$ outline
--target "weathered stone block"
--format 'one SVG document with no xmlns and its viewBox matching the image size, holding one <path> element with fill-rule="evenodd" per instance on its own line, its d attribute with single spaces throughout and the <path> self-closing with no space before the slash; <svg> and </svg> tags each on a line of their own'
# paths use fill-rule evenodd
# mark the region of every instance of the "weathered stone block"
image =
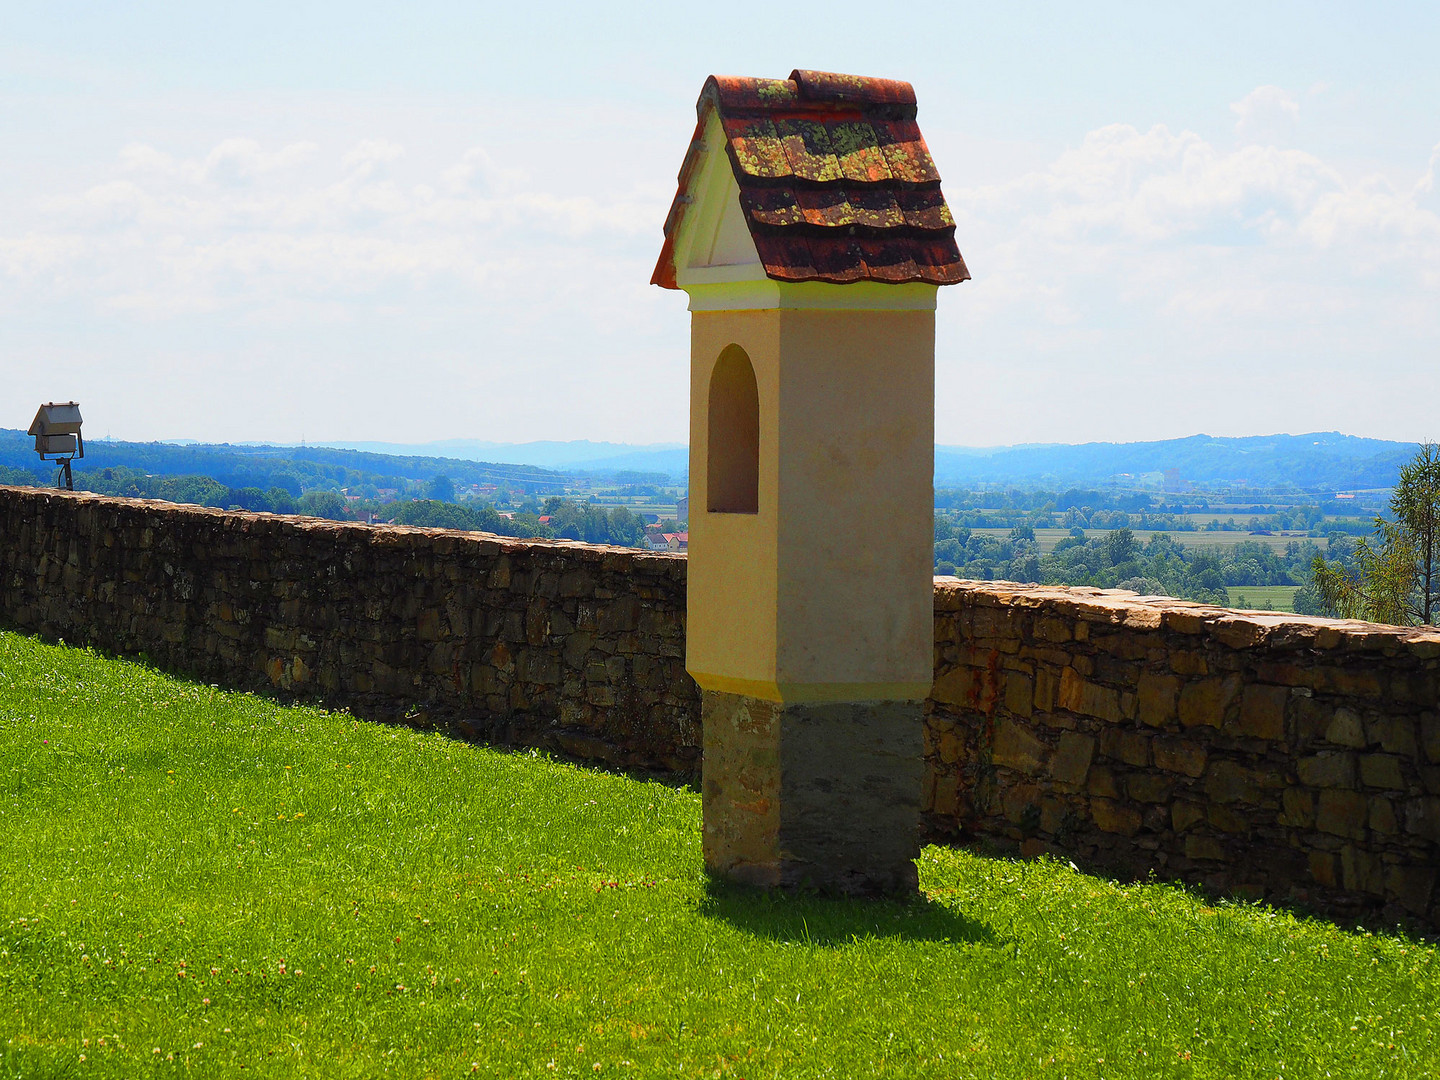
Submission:
<svg viewBox="0 0 1440 1080">
<path fill-rule="evenodd" d="M 1330 853 L 1318 851 L 1311 851 L 1308 856 L 1309 867 L 1312 878 L 1316 883 L 1328 888 L 1336 888 L 1339 878 L 1339 861 L 1336 855 Z"/>
<path fill-rule="evenodd" d="M 1400 755 L 1413 760 L 1417 755 L 1418 748 L 1414 721 L 1410 717 L 1386 715 L 1372 718 L 1367 725 L 1370 742 L 1379 744 L 1384 751 Z"/>
<path fill-rule="evenodd" d="M 939 759 L 943 764 L 953 765 L 959 762 L 963 756 L 965 743 L 961 734 L 953 723 L 940 732 L 936 748 Z"/>
<path fill-rule="evenodd" d="M 1179 676 L 1203 676 L 1210 674 L 1210 669 L 1207 659 L 1202 652 L 1179 649 L 1170 649 L 1167 656 L 1170 669 Z"/>
<path fill-rule="evenodd" d="M 975 707 L 978 703 L 978 690 L 980 671 L 964 666 L 959 666 L 942 674 L 935 679 L 931 694 L 931 699 L 949 705 Z"/>
<path fill-rule="evenodd" d="M 1316 820 L 1316 829 L 1329 834 L 1359 840 L 1365 837 L 1368 814 L 1368 801 L 1365 796 L 1357 792 L 1331 789 L 1320 792 Z"/>
<path fill-rule="evenodd" d="M 1094 798 L 1091 802 L 1091 815 L 1100 831 L 1133 837 L 1140 830 L 1142 823 L 1142 815 L 1138 809 L 1110 799 Z"/>
<path fill-rule="evenodd" d="M 1041 804 L 1040 825 L 1042 832 L 1053 836 L 1061 833 L 1067 826 L 1067 822 L 1072 812 L 1071 808 L 1067 803 L 1055 798 L 1048 798 L 1043 800 Z"/>
<path fill-rule="evenodd" d="M 933 790 L 933 801 L 931 812 L 946 817 L 955 817 L 959 808 L 959 777 L 951 772 L 936 775 Z"/>
<path fill-rule="evenodd" d="M 1060 708 L 1082 715 L 1091 716 L 1110 722 L 1118 722 L 1122 717 L 1118 690 L 1084 679 L 1073 666 L 1062 670 L 1057 703 Z"/>
<path fill-rule="evenodd" d="M 1236 731 L 1243 736 L 1280 741 L 1285 737 L 1285 713 L 1290 694 L 1289 688 L 1281 686 L 1249 685 L 1244 688 Z"/>
<path fill-rule="evenodd" d="M 1408 800 L 1405 805 L 1405 827 L 1407 832 L 1433 842 L 1440 842 L 1440 798 L 1428 796 Z"/>
<path fill-rule="evenodd" d="M 1095 741 L 1093 737 L 1070 732 L 1061 734 L 1057 749 L 1050 763 L 1050 775 L 1059 783 L 1076 787 L 1083 786 L 1089 772 L 1095 749 Z"/>
<path fill-rule="evenodd" d="M 1203 774 L 1207 760 L 1207 752 L 1204 747 L 1185 739 L 1156 737 L 1152 746 L 1154 762 L 1157 767 L 1166 771 L 1197 778 Z"/>
<path fill-rule="evenodd" d="M 1033 711 L 1034 689 L 1031 677 L 1019 671 L 1011 671 L 1006 674 L 1005 682 L 1004 708 L 1020 717 L 1029 717 Z"/>
<path fill-rule="evenodd" d="M 1177 800 L 1171 806 L 1171 824 L 1175 832 L 1179 833 L 1183 832 L 1195 824 L 1205 820 L 1206 814 L 1205 809 L 1201 804 L 1184 800 Z"/>
<path fill-rule="evenodd" d="M 1296 828 L 1313 828 L 1315 815 L 1313 795 L 1309 792 L 1293 787 L 1282 790 L 1282 810 L 1278 819 L 1280 824 Z"/>
<path fill-rule="evenodd" d="M 1379 697 L 1382 693 L 1382 686 L 1378 674 L 1373 670 L 1366 668 L 1317 667 L 1315 686 L 1330 693 L 1347 697 Z"/>
<path fill-rule="evenodd" d="M 1018 825 L 1026 823 L 1033 825 L 1038 820 L 1041 788 L 1032 782 L 1006 787 L 1001 793 L 1000 801 L 1003 815 L 1010 823 Z"/>
<path fill-rule="evenodd" d="M 1440 763 L 1440 715 L 1428 711 L 1420 715 L 1419 724 L 1419 731 L 1427 759 L 1432 763 Z"/>
<path fill-rule="evenodd" d="M 1383 835 L 1390 836 L 1397 834 L 1399 830 L 1398 820 L 1391 800 L 1382 796 L 1375 796 L 1370 799 L 1369 825 L 1371 829 Z"/>
<path fill-rule="evenodd" d="M 1385 895 L 1383 865 L 1378 855 L 1353 845 L 1346 845 L 1341 852 L 1342 885 L 1348 891 L 1368 893 L 1374 895 Z"/>
<path fill-rule="evenodd" d="M 1362 755 L 1359 761 L 1361 783 L 1368 787 L 1392 790 L 1404 790 L 1407 786 L 1401 772 L 1400 759 L 1393 756 L 1378 754 Z"/>
<path fill-rule="evenodd" d="M 1181 689 L 1178 706 L 1178 714 L 1181 724 L 1186 727 L 1205 725 L 1218 728 L 1222 726 L 1229 709 L 1239 693 L 1242 685 L 1239 676 L 1209 677 L 1188 683 Z"/>
<path fill-rule="evenodd" d="M 1138 717 L 1141 722 L 1153 727 L 1163 727 L 1176 719 L 1181 680 L 1176 676 L 1141 672 L 1138 681 Z"/>
<path fill-rule="evenodd" d="M 1050 616 L 1037 618 L 1035 625 L 1035 636 L 1041 640 L 1056 643 L 1064 643 L 1073 640 L 1073 632 L 1068 621 L 1059 617 Z"/>
<path fill-rule="evenodd" d="M 1170 797 L 1174 786 L 1173 781 L 1165 777 L 1149 773 L 1131 775 L 1126 781 L 1126 792 L 1129 798 L 1137 802 L 1149 804 L 1165 803 Z"/>
<path fill-rule="evenodd" d="M 1214 804 L 1207 808 L 1206 817 L 1209 824 L 1223 832 L 1234 835 L 1242 835 L 1247 834 L 1250 828 L 1250 820 L 1246 815 L 1226 806 Z"/>
<path fill-rule="evenodd" d="M 1405 909 L 1414 915 L 1422 916 L 1428 913 L 1436 879 L 1436 868 L 1432 866 L 1410 866 L 1392 865 L 1385 868 L 1384 875 L 1385 894 L 1398 900 Z"/>
<path fill-rule="evenodd" d="M 1261 799 L 1263 776 L 1234 762 L 1222 760 L 1211 763 L 1208 771 L 1205 788 L 1207 795 L 1216 802 L 1224 804 L 1229 803 L 1258 804 Z"/>
<path fill-rule="evenodd" d="M 1118 798 L 1120 793 L 1118 784 L 1112 772 L 1107 768 L 1092 765 L 1088 776 L 1087 789 L 1091 795 L 1106 798 Z"/>
<path fill-rule="evenodd" d="M 1038 773 L 1043 766 L 1048 750 L 1047 746 L 1018 721 L 1005 718 L 996 723 L 992 753 L 992 759 L 995 764 L 1030 774 Z"/>
<path fill-rule="evenodd" d="M 1363 748 L 1366 744 L 1364 729 L 1359 715 L 1353 709 L 1338 707 L 1325 731 L 1326 740 L 1335 744 L 1355 748 Z"/>
<path fill-rule="evenodd" d="M 1038 665 L 1035 674 L 1035 683 L 1034 706 L 1035 711 L 1042 713 L 1051 713 L 1056 707 L 1056 702 L 1058 695 L 1060 676 L 1052 669 L 1044 665 Z"/>
<path fill-rule="evenodd" d="M 1184 851 L 1187 858 L 1198 860 L 1222 862 L 1228 861 L 1229 855 L 1224 845 L 1218 840 L 1212 837 L 1198 834 L 1190 834 L 1185 837 Z"/>
<path fill-rule="evenodd" d="M 1297 773 L 1301 783 L 1311 787 L 1336 788 L 1350 788 L 1355 785 L 1356 769 L 1354 754 L 1343 752 L 1327 752 L 1300 760 L 1297 764 Z"/>
<path fill-rule="evenodd" d="M 524 649 L 517 659 L 516 672 L 518 678 L 523 681 L 540 685 L 551 685 L 561 681 L 561 668 L 560 657 L 550 649 Z"/>
<path fill-rule="evenodd" d="M 1136 767 L 1144 767 L 1150 765 L 1150 749 L 1151 737 L 1145 733 L 1129 731 L 1121 731 L 1112 756 L 1117 756 L 1125 764 Z"/>
</svg>

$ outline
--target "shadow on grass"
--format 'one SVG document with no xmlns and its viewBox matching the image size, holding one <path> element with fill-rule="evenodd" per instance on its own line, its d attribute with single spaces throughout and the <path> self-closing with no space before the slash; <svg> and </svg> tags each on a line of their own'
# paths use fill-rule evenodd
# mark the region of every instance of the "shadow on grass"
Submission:
<svg viewBox="0 0 1440 1080">
<path fill-rule="evenodd" d="M 442 735 L 459 742 L 507 754 L 542 756 L 554 762 L 698 793 L 699 760 L 667 763 L 641 751 L 628 753 L 625 747 L 608 743 L 587 730 L 559 728 L 546 716 L 480 717 L 473 709 L 433 702 L 413 702 L 340 692 L 326 693 L 314 688 L 305 693 L 284 690 L 273 685 L 259 671 L 217 673 L 206 673 L 151 657 L 146 651 L 118 649 L 110 645 L 45 633 L 0 619 L 0 632 L 14 633 L 48 645 L 86 650 L 106 660 L 135 665 L 176 681 L 232 693 L 248 694 L 279 706 L 306 706 L 346 713 L 368 723 Z"/>
<path fill-rule="evenodd" d="M 913 941 L 995 944 L 1002 942 L 989 924 L 970 918 L 922 897 L 907 901 L 834 898 L 808 892 L 770 891 L 710 879 L 698 913 L 750 934 L 780 942 L 826 946 L 848 945 L 857 940 L 898 938 Z"/>
</svg>

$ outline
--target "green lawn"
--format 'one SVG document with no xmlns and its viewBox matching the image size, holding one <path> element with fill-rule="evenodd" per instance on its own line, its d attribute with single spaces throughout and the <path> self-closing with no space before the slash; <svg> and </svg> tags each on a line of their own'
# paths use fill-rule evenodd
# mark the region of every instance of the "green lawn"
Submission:
<svg viewBox="0 0 1440 1080">
<path fill-rule="evenodd" d="M 1294 596 L 1299 587 L 1294 585 L 1282 585 L 1278 586 L 1227 586 L 1230 606 L 1252 609 L 1293 612 Z"/>
<path fill-rule="evenodd" d="M 460 1077 L 464 1076 L 1001 1077 L 1418 1077 L 1440 1068 L 1440 997 L 1435 948 L 1400 936 L 1361 934 L 1243 904 L 1213 904 L 1168 885 L 1118 886 L 1055 861 L 1024 863 L 931 847 L 920 865 L 927 900 L 908 905 L 778 897 L 707 886 L 700 864 L 696 792 L 483 748 L 165 678 L 141 666 L 0 634 L 0 1077 Z"/>
</svg>

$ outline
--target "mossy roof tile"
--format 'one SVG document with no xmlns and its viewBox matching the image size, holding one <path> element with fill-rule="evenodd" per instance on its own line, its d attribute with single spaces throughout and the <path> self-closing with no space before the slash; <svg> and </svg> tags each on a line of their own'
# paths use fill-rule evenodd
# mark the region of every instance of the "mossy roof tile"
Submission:
<svg viewBox="0 0 1440 1080">
<path fill-rule="evenodd" d="M 709 110 L 718 114 L 748 227 L 768 277 L 784 281 L 821 281 L 842 284 L 858 281 L 956 283 L 970 277 L 954 238 L 955 222 L 940 189 L 940 177 L 916 121 L 914 89 L 906 82 L 796 69 L 787 80 L 711 76 L 697 103 L 699 126 L 680 173 L 679 188 L 665 226 L 666 241 L 652 282 L 675 289 L 674 235 L 689 203 Z"/>
</svg>

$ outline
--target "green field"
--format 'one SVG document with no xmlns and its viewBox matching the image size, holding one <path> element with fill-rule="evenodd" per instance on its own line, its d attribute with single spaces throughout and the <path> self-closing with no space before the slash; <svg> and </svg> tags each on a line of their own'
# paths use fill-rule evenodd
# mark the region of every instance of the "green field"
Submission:
<svg viewBox="0 0 1440 1080">
<path fill-rule="evenodd" d="M 677 504 L 673 502 L 666 504 L 653 505 L 635 499 L 599 496 L 593 505 L 608 509 L 621 507 L 638 514 L 657 514 L 661 520 L 676 518 Z"/>
<path fill-rule="evenodd" d="M 1050 859 L 1029 863 L 928 847 L 920 863 L 924 899 L 907 904 L 768 895 L 709 883 L 701 870 L 699 797 L 695 790 L 584 769 L 166 678 L 142 666 L 0 634 L 0 1078 L 67 1077 L 779 1077 L 1421 1077 L 1440 1069 L 1438 950 L 1401 934 L 1369 934 L 1245 903 L 1215 902 L 1166 884 L 1119 885 Z"/>
<path fill-rule="evenodd" d="M 1233 607 L 1241 607 L 1251 609 L 1293 612 L 1294 595 L 1299 587 L 1292 585 L 1281 585 L 1277 586 L 1227 586 L 1229 604 Z"/>
<path fill-rule="evenodd" d="M 1252 536 L 1247 532 L 1164 531 L 1134 529 L 1133 534 L 1139 541 L 1145 542 L 1158 533 L 1171 536 L 1188 549 L 1208 547 L 1233 547 L 1243 542 L 1254 541 L 1282 552 L 1291 541 L 1305 542 L 1307 538 L 1302 534 L 1278 534 L 1267 536 Z M 1035 535 L 1042 554 L 1051 553 L 1060 541 L 1070 535 L 1070 529 L 1035 529 Z M 978 528 L 971 530 L 974 534 L 1008 538 L 1011 532 L 1010 528 Z M 1092 529 L 1086 531 L 1087 537 L 1103 536 L 1110 530 Z M 1325 539 L 1312 539 L 1323 552 L 1327 544 Z"/>
</svg>

